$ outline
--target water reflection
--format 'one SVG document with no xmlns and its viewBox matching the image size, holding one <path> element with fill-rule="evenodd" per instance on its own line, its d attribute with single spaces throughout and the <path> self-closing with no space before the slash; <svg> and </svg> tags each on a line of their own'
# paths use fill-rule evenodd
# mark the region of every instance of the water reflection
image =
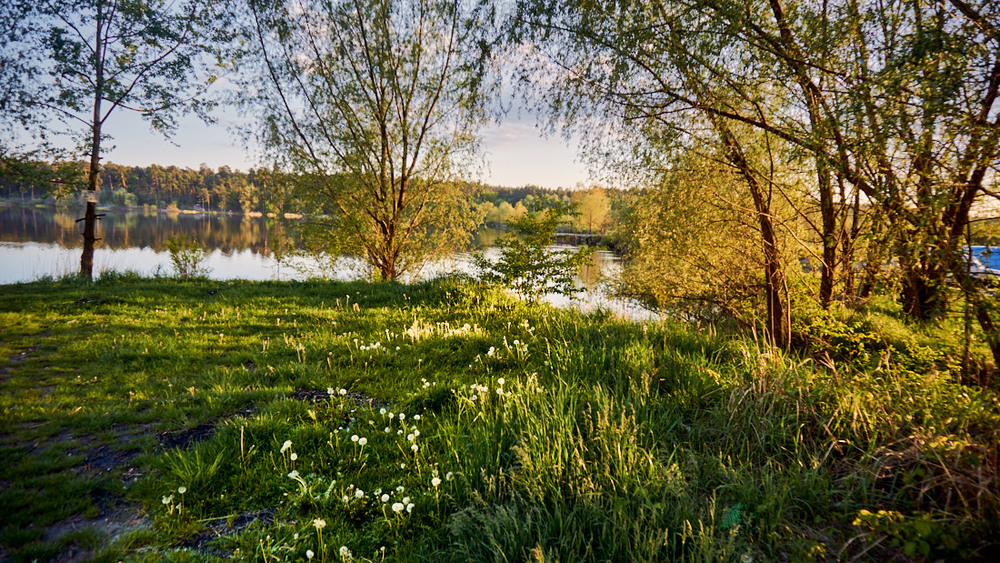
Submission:
<svg viewBox="0 0 1000 563">
<path fill-rule="evenodd" d="M 321 271 L 307 263 L 297 268 L 280 267 L 281 254 L 297 245 L 286 222 L 277 218 L 205 214 L 103 211 L 104 216 L 97 226 L 97 235 L 101 240 L 95 255 L 96 270 L 130 270 L 145 274 L 169 274 L 170 265 L 167 242 L 174 237 L 193 237 L 209 251 L 205 264 L 214 279 L 298 279 Z M 77 221 L 83 209 L 11 206 L 0 209 L 0 283 L 27 281 L 46 275 L 60 276 L 77 271 L 82 239 Z M 595 288 L 603 274 L 614 268 L 616 258 L 610 253 L 596 251 L 593 264 L 580 272 L 580 281 L 587 288 Z M 472 272 L 471 257 L 460 253 L 451 259 L 426 267 L 413 278 L 420 279 L 451 271 Z M 341 279 L 353 279 L 363 275 L 361 265 L 345 260 L 334 268 L 330 277 Z M 475 234 L 476 247 L 488 249 L 503 232 L 496 229 L 485 229 Z"/>
</svg>

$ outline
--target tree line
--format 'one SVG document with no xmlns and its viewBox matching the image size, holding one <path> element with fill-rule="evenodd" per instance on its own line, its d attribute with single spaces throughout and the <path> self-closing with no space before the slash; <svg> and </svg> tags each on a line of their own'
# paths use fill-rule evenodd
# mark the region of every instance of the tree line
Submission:
<svg viewBox="0 0 1000 563">
<path fill-rule="evenodd" d="M 301 213 L 306 208 L 295 199 L 293 179 L 269 169 L 254 169 L 244 172 L 224 166 L 214 170 L 204 165 L 196 169 L 157 165 L 132 166 L 109 163 L 102 166 L 99 175 L 98 203 L 107 206 L 135 207 L 141 206 L 159 209 L 181 209 L 228 213 Z M 610 225 L 611 202 L 615 194 L 609 196 L 606 189 L 597 186 L 553 189 L 530 185 L 511 187 L 463 181 L 462 188 L 470 196 L 485 224 L 498 227 L 525 215 L 531 202 L 544 197 L 555 197 L 562 201 L 578 204 L 581 216 L 563 227 L 597 233 L 604 232 Z M 71 186 L 85 180 L 86 163 L 78 163 L 74 166 L 36 161 L 19 163 L 17 169 L 0 167 L 0 199 L 34 202 L 48 198 L 61 198 L 69 202 L 77 195 Z"/>
</svg>

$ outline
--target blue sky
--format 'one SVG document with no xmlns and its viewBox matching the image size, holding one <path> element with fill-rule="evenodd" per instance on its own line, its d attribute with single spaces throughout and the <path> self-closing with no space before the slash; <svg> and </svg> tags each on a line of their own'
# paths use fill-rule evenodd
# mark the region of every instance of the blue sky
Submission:
<svg viewBox="0 0 1000 563">
<path fill-rule="evenodd" d="M 171 143 L 151 132 L 145 122 L 132 112 L 120 111 L 113 114 L 106 124 L 105 131 L 112 136 L 113 149 L 105 153 L 105 162 L 139 166 L 154 164 L 196 168 L 203 163 L 214 169 L 226 165 L 234 169 L 245 170 L 257 164 L 254 156 L 246 151 L 223 124 L 207 125 L 194 118 L 183 119 Z M 558 135 L 543 136 L 531 116 L 511 116 L 501 124 L 488 126 L 482 132 L 484 154 L 488 164 L 480 179 L 489 184 L 512 186 L 532 184 L 553 188 L 573 186 L 588 179 L 586 167 L 578 161 L 576 147 Z"/>
</svg>

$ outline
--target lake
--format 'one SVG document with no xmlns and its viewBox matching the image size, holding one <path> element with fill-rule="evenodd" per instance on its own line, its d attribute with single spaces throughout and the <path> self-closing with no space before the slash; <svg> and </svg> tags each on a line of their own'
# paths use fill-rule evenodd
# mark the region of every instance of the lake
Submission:
<svg viewBox="0 0 1000 563">
<path fill-rule="evenodd" d="M 167 243 L 173 237 L 192 237 L 203 245 L 207 253 L 204 264 L 211 279 L 296 280 L 319 274 L 315 264 L 297 262 L 297 267 L 281 257 L 296 246 L 284 220 L 258 216 L 102 210 L 105 215 L 98 223 L 97 234 L 100 239 L 94 258 L 95 276 L 106 271 L 133 271 L 144 275 L 173 274 Z M 82 248 L 81 225 L 75 221 L 84 215 L 82 209 L 10 205 L 0 208 L 0 284 L 32 281 L 44 276 L 60 277 L 78 271 Z M 587 292 L 572 304 L 586 310 L 601 306 L 634 317 L 647 317 L 652 314 L 635 305 L 611 298 L 600 281 L 614 277 L 619 272 L 619 257 L 609 251 L 597 250 L 592 255 L 593 264 L 578 271 L 577 281 Z M 459 253 L 444 261 L 430 265 L 406 281 L 416 281 L 451 272 L 472 273 L 471 254 Z M 325 271 L 326 277 L 343 280 L 360 279 L 365 273 L 357 262 L 340 260 L 333 271 Z M 496 251 L 490 246 L 502 232 L 493 229 L 485 229 L 476 235 L 475 247 L 489 255 Z M 568 300 L 549 295 L 546 300 L 562 306 L 571 304 Z"/>
</svg>

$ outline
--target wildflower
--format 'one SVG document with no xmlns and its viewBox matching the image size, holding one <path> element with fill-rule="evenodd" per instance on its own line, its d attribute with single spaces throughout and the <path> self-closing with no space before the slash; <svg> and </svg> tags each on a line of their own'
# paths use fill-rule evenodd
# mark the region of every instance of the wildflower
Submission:
<svg viewBox="0 0 1000 563">
<path fill-rule="evenodd" d="M 415 414 L 413 418 L 415 419 L 413 420 L 420 420 L 420 418 L 421 418 L 419 414 Z"/>
<path fill-rule="evenodd" d="M 359 489 L 355 492 L 355 497 L 359 499 L 361 499 L 365 497 L 365 494 L 363 490 Z"/>
<path fill-rule="evenodd" d="M 411 442 L 415 441 L 415 435 L 411 433 L 407 436 L 407 440 Z"/>
<path fill-rule="evenodd" d="M 390 412 L 389 414 L 388 412 L 388 417 L 391 419 L 393 419 L 395 415 L 394 413 Z"/>
<path fill-rule="evenodd" d="M 410 497 L 404 497 L 401 501 L 405 504 L 410 504 Z"/>
<path fill-rule="evenodd" d="M 398 502 L 393 504 L 391 508 L 392 508 L 393 512 L 397 512 L 397 513 L 403 510 L 405 506 L 401 503 L 399 503 Z"/>
<path fill-rule="evenodd" d="M 359 440 L 359 436 L 357 435 L 352 435 L 351 438 L 352 442 L 358 442 Z"/>
<path fill-rule="evenodd" d="M 445 480 L 447 481 L 451 481 L 453 478 L 453 474 L 452 472 L 448 472 L 445 476 Z"/>
<path fill-rule="evenodd" d="M 340 555 L 343 560 L 352 560 L 353 556 L 351 551 L 345 546 L 341 546 L 339 551 Z"/>
<path fill-rule="evenodd" d="M 186 493 L 187 489 L 186 487 L 182 486 L 178 488 L 178 493 L 183 495 L 184 494 Z"/>
<path fill-rule="evenodd" d="M 347 395 L 348 392 L 347 391 L 345 388 L 341 388 L 339 391 L 339 393 L 342 397 L 343 396 Z"/>
<path fill-rule="evenodd" d="M 326 525 L 326 523 L 324 519 L 320 519 L 318 518 L 313 520 L 313 526 L 318 530 L 319 530 L 323 529 Z"/>
<path fill-rule="evenodd" d="M 292 479 L 296 479 L 300 476 L 299 475 L 298 471 L 294 470 L 292 470 L 287 476 L 288 478 Z"/>
<path fill-rule="evenodd" d="M 418 445 L 414 444 L 413 444 L 410 449 L 414 452 L 417 452 L 419 449 Z"/>
<path fill-rule="evenodd" d="M 367 438 L 363 437 L 361 437 L 358 442 L 360 444 L 358 445 L 365 446 L 367 443 Z"/>
<path fill-rule="evenodd" d="M 406 415 L 403 413 L 399 413 L 399 418 L 401 421 L 404 420 Z"/>
<path fill-rule="evenodd" d="M 505 378 L 502 377 L 498 379 L 498 384 L 502 386 L 505 382 Z"/>
<path fill-rule="evenodd" d="M 431 481 L 432 486 L 436 488 L 440 485 L 441 481 L 442 480 L 438 477 L 434 477 Z"/>
<path fill-rule="evenodd" d="M 294 452 L 290 454 L 290 460 L 293 461 L 297 460 L 298 458 L 298 457 L 297 453 L 294 453 Z"/>
<path fill-rule="evenodd" d="M 390 497 L 388 494 L 383 494 L 381 497 L 381 501 L 384 503 L 388 501 Z"/>
<path fill-rule="evenodd" d="M 380 414 L 385 415 L 387 411 L 387 409 L 383 407 L 379 410 Z"/>
<path fill-rule="evenodd" d="M 286 440 L 283 444 L 280 450 L 280 453 L 284 454 L 292 445 L 292 441 L 290 440 Z"/>
<path fill-rule="evenodd" d="M 327 391 L 328 395 L 332 396 L 335 395 L 335 392 L 333 388 L 332 387 L 328 387 Z M 332 353 L 328 354 L 329 355 L 333 354 Z"/>
<path fill-rule="evenodd" d="M 311 560 L 314 556 L 315 555 L 313 551 L 311 550 L 306 550 L 306 555 L 307 559 Z"/>
</svg>

